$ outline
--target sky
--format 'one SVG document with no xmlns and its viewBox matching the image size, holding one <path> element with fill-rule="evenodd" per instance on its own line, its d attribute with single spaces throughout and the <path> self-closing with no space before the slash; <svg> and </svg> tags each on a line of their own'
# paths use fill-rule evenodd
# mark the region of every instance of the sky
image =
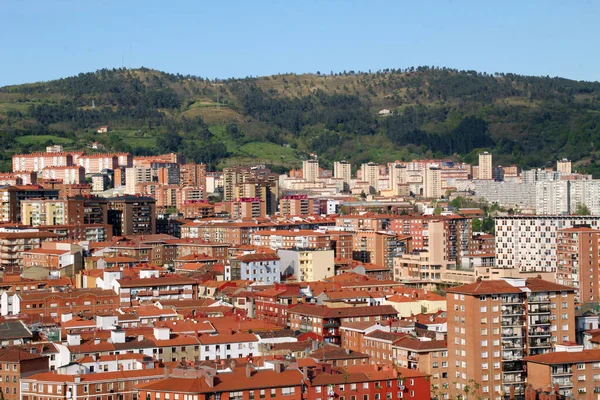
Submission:
<svg viewBox="0 0 600 400">
<path fill-rule="evenodd" d="M 164 71 L 213 78 L 257 76 L 285 73 L 364 71 L 425 65 L 488 72 L 510 72 L 528 75 L 558 76 L 579 80 L 600 80 L 600 54 L 598 50 L 600 1 L 566 0 L 561 1 L 425 0 L 298 0 L 216 0 L 160 0 L 0 0 L 0 86 L 49 80 L 107 68 L 135 68 L 143 66 Z"/>
</svg>

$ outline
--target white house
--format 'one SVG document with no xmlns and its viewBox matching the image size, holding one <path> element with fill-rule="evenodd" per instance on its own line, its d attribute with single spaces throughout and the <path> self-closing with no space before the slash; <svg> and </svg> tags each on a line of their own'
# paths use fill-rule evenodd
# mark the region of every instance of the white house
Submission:
<svg viewBox="0 0 600 400">
<path fill-rule="evenodd" d="M 225 280 L 248 280 L 267 284 L 280 283 L 280 257 L 275 253 L 256 253 L 254 254 L 247 254 L 231 259 L 230 264 L 225 270 Z"/>
<path fill-rule="evenodd" d="M 258 345 L 259 340 L 256 335 L 248 333 L 236 333 L 234 334 L 215 334 L 203 335 L 199 337 L 200 347 L 200 360 L 210 360 L 234 358 L 241 358 L 249 356 L 260 356 Z"/>
</svg>

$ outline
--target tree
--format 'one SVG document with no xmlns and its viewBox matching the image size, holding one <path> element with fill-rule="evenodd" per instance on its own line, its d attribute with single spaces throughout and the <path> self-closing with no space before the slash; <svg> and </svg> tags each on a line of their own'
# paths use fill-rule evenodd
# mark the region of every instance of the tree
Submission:
<svg viewBox="0 0 600 400">
<path fill-rule="evenodd" d="M 164 135 L 160 136 L 157 140 L 157 145 L 159 149 L 163 152 L 175 152 L 179 150 L 182 142 L 181 136 L 178 133 L 171 129 Z"/>
<path fill-rule="evenodd" d="M 475 232 L 481 232 L 482 226 L 482 221 L 478 218 L 473 218 L 472 223 L 472 231 Z"/>
<path fill-rule="evenodd" d="M 577 215 L 591 215 L 591 213 L 590 209 L 586 205 L 582 203 L 578 203 L 574 214 Z"/>
</svg>

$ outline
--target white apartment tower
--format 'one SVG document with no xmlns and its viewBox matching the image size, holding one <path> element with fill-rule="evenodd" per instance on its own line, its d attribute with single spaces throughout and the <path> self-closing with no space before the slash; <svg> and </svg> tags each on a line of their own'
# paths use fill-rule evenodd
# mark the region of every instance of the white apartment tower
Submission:
<svg viewBox="0 0 600 400">
<path fill-rule="evenodd" d="M 557 172 L 561 173 L 562 174 L 567 174 L 567 175 L 572 173 L 572 166 L 571 161 L 565 158 L 562 159 L 557 161 Z"/>
<path fill-rule="evenodd" d="M 486 180 L 493 180 L 492 154 L 490 152 L 479 153 L 478 179 Z"/>
<path fill-rule="evenodd" d="M 532 215 L 530 216 L 512 216 L 495 218 L 495 245 L 496 263 L 499 268 L 518 268 L 522 271 L 541 272 L 556 272 L 557 260 L 557 231 L 577 225 L 588 225 L 597 230 L 600 226 L 600 216 L 555 216 Z"/>
<path fill-rule="evenodd" d="M 150 167 L 138 166 L 134 166 L 136 167 L 126 168 L 125 175 L 126 173 L 126 181 L 125 194 L 134 195 L 136 194 L 136 185 L 139 183 L 152 182 L 152 170 Z"/>
<path fill-rule="evenodd" d="M 374 191 L 378 191 L 379 173 L 379 167 L 376 163 L 370 162 L 361 165 L 361 171 L 362 181 L 368 182 L 369 186 L 373 188 Z"/>
<path fill-rule="evenodd" d="M 316 182 L 319 176 L 319 164 L 318 160 L 307 160 L 303 161 L 303 180 L 310 182 Z"/>
<path fill-rule="evenodd" d="M 347 161 L 343 160 L 344 161 L 334 162 L 334 178 L 338 179 L 342 179 L 343 183 L 349 185 L 351 181 L 351 163 Z"/>
<path fill-rule="evenodd" d="M 441 168 L 436 164 L 432 164 L 427 166 L 424 172 L 423 177 L 423 195 L 425 198 L 438 199 L 443 195 L 442 191 Z"/>
<path fill-rule="evenodd" d="M 407 169 L 405 165 L 398 163 L 394 163 L 390 166 L 390 170 L 388 175 L 389 183 L 389 189 L 393 190 L 396 195 L 400 195 L 403 191 L 399 189 L 399 185 L 406 185 L 408 182 L 408 178 Z"/>
</svg>

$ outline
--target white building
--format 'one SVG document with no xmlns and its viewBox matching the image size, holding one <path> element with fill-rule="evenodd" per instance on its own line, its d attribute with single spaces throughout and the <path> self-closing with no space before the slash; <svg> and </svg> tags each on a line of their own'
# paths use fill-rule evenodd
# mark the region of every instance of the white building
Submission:
<svg viewBox="0 0 600 400">
<path fill-rule="evenodd" d="M 200 345 L 200 360 L 211 360 L 235 358 L 241 358 L 249 356 L 260 356 L 258 344 L 259 340 L 256 335 L 248 333 L 236 333 L 234 334 L 215 334 L 203 335 L 198 338 Z"/>
<path fill-rule="evenodd" d="M 496 239 L 495 244 L 496 264 L 498 268 L 518 268 L 522 271 L 556 272 L 557 258 L 556 254 L 557 246 L 556 238 L 558 230 L 572 227 L 578 225 L 586 224 L 597 230 L 600 226 L 600 216 L 517 216 L 499 217 L 495 219 L 495 231 Z"/>
<path fill-rule="evenodd" d="M 225 280 L 248 280 L 265 284 L 280 283 L 280 257 L 274 253 L 257 253 L 253 254 L 247 254 L 230 259 L 230 265 L 226 266 L 225 271 Z"/>
<path fill-rule="evenodd" d="M 571 214 L 576 212 L 578 205 L 585 205 L 590 211 L 591 215 L 600 215 L 600 180 L 563 180 L 559 181 L 544 181 L 536 183 L 536 214 Z"/>
<path fill-rule="evenodd" d="M 303 161 L 303 180 L 310 182 L 316 182 L 319 177 L 319 164 L 318 160 L 307 160 Z"/>
<path fill-rule="evenodd" d="M 379 167 L 376 163 L 371 162 L 361 165 L 361 180 L 369 183 L 369 187 L 373 189 L 371 190 L 377 191 L 379 187 Z"/>
<path fill-rule="evenodd" d="M 134 166 L 136 167 L 126 168 L 125 174 L 126 176 L 125 194 L 133 195 L 137 193 L 136 190 L 136 185 L 139 183 L 152 182 L 152 170 L 150 167 L 138 166 Z"/>
</svg>

